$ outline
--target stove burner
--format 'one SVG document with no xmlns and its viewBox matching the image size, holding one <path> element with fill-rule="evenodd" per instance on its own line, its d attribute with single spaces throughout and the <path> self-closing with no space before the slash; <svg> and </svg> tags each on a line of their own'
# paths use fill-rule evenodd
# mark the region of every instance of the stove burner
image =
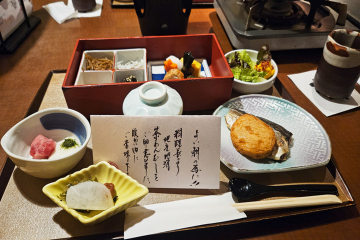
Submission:
<svg viewBox="0 0 360 240">
<path fill-rule="evenodd" d="M 285 7 L 277 9 L 270 5 L 265 5 L 271 0 L 214 0 L 214 7 L 234 48 L 241 49 L 247 48 L 252 49 L 258 49 L 266 44 L 270 44 L 272 50 L 300 49 L 323 48 L 326 40 L 330 32 L 335 29 L 336 25 L 340 25 L 338 20 L 346 20 L 346 5 L 333 2 L 338 0 L 284 0 L 281 2 L 288 2 Z M 281 23 L 288 22 L 288 19 L 298 14 L 303 15 L 298 22 L 292 25 L 269 24 L 269 20 L 263 19 L 261 23 L 252 17 L 257 14 L 259 19 L 261 15 L 256 12 L 261 12 L 261 14 L 275 15 Z M 317 3 L 323 3 L 323 5 L 319 6 L 310 22 L 310 16 L 311 9 L 316 9 Z M 330 10 L 339 11 L 337 18 Z M 261 10 L 259 2 L 264 2 Z"/>
<path fill-rule="evenodd" d="M 305 20 L 305 26 L 308 30 L 313 25 L 317 27 L 320 27 L 319 23 L 314 18 L 318 8 L 322 5 L 332 8 L 339 13 L 336 24 L 344 26 L 345 24 L 347 13 L 347 5 L 345 4 L 329 1 L 331 0 L 307 0 L 310 4 L 310 10 L 308 14 L 305 14 L 301 7 L 296 3 L 294 3 L 298 0 L 242 0 L 245 5 L 245 9 L 248 13 L 248 16 L 246 25 L 245 30 L 249 30 L 250 26 L 251 18 L 258 22 L 254 25 L 261 28 L 265 28 L 263 24 L 269 23 L 268 24 L 281 26 L 290 26 L 295 24 L 301 21 Z"/>
<path fill-rule="evenodd" d="M 292 7 L 290 2 L 281 2 L 273 0 L 269 0 L 264 6 L 264 12 L 266 12 L 270 14 L 276 14 L 286 16 L 290 15 L 292 12 Z"/>
<path fill-rule="evenodd" d="M 267 1 L 261 0 L 256 2 L 256 1 L 252 4 L 246 6 L 246 9 L 249 14 L 256 21 L 263 24 L 267 23 L 273 25 L 293 25 L 303 20 L 306 15 L 300 6 L 295 3 L 291 2 L 275 0 L 269 0 Z M 255 10 L 253 9 L 255 6 Z"/>
</svg>

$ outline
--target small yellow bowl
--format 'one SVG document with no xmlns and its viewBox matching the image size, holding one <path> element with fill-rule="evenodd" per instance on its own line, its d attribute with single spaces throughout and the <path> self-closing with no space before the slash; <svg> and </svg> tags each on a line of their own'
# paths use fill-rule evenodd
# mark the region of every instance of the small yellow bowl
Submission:
<svg viewBox="0 0 360 240">
<path fill-rule="evenodd" d="M 92 225 L 100 222 L 134 205 L 142 199 L 149 192 L 148 188 L 138 183 L 138 182 L 119 170 L 106 162 L 101 162 L 69 175 L 45 186 L 44 186 L 42 190 L 49 198 L 82 223 L 88 225 Z M 115 206 L 103 211 L 91 211 L 88 213 L 81 212 L 68 208 L 66 202 L 57 197 L 68 189 L 68 184 L 79 181 L 90 180 L 94 179 L 95 177 L 99 183 L 113 183 L 118 197 L 117 201 L 115 202 Z"/>
</svg>

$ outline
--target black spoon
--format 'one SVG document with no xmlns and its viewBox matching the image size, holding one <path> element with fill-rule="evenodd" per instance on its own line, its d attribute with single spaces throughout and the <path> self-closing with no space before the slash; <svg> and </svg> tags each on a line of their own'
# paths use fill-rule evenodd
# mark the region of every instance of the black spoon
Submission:
<svg viewBox="0 0 360 240">
<path fill-rule="evenodd" d="M 324 194 L 337 194 L 338 190 L 335 185 L 327 184 L 303 184 L 293 185 L 273 186 L 269 186 L 257 184 L 247 180 L 239 178 L 233 178 L 229 180 L 229 187 L 232 193 L 240 200 L 247 200 L 249 199 L 267 192 L 276 191 L 280 192 L 285 191 L 297 191 L 313 193 Z"/>
</svg>

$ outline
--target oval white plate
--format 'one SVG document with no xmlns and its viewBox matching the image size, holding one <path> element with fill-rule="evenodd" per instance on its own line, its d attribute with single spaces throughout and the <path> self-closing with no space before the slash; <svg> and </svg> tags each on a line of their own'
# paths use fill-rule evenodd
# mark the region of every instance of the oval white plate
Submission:
<svg viewBox="0 0 360 240">
<path fill-rule="evenodd" d="M 271 96 L 255 94 L 237 97 L 230 100 L 216 109 L 213 114 L 221 116 L 221 145 L 220 160 L 233 171 L 239 173 L 253 173 L 276 172 L 289 171 L 317 167 L 325 165 L 329 162 L 331 155 L 331 145 L 330 140 L 325 130 L 317 120 L 310 114 L 299 106 L 284 99 Z M 282 162 L 269 159 L 255 160 L 246 157 L 239 153 L 233 146 L 230 136 L 230 130 L 227 128 L 224 117 L 230 108 L 240 109 L 253 115 L 263 117 L 284 127 L 288 130 L 293 133 L 293 142 L 290 151 L 290 158 Z"/>
</svg>

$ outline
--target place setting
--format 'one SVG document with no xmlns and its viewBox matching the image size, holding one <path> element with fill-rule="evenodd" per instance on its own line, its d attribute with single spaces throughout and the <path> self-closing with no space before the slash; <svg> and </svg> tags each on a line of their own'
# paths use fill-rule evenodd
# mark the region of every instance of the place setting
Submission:
<svg viewBox="0 0 360 240">
<path fill-rule="evenodd" d="M 2 146 L 17 167 L 31 176 L 50 180 L 42 188 L 42 192 L 57 205 L 83 225 L 80 229 L 86 230 L 88 225 L 94 226 L 94 233 L 104 233 L 98 225 L 115 223 L 119 218 L 113 216 L 120 214 L 122 223 L 114 225 L 113 231 L 123 231 L 126 239 L 199 226 L 246 219 L 249 212 L 265 212 L 271 210 L 291 209 L 301 213 L 303 208 L 344 205 L 352 201 L 340 177 L 334 178 L 326 167 L 331 159 L 331 143 L 326 131 L 314 117 L 299 106 L 282 98 L 260 94 L 273 86 L 278 70 L 267 45 L 257 51 L 242 49 L 219 55 L 222 50 L 212 51 L 212 57 L 201 55 L 193 48 L 183 52 L 181 59 L 165 51 L 162 62 L 152 60 L 153 49 L 145 45 L 138 48 L 99 50 L 82 48 L 83 54 L 73 57 L 69 73 L 64 79 L 63 89 L 66 105 L 76 104 L 76 110 L 64 108 L 48 108 L 31 115 L 13 127 L 2 139 Z M 209 103 L 217 106 L 212 115 L 183 115 L 183 111 L 189 111 L 188 101 L 198 100 L 197 109 L 209 106 L 207 99 L 187 94 L 187 84 L 193 84 L 194 78 L 200 84 L 208 84 L 212 81 L 222 79 L 228 89 L 247 93 L 217 105 L 222 99 Z M 93 91 L 110 96 L 112 88 L 122 91 L 120 106 L 114 109 L 115 102 L 107 102 L 110 111 L 102 115 L 95 106 L 81 103 L 78 93 L 88 96 Z M 249 140 L 261 133 L 264 144 L 259 148 L 253 147 L 251 142 L 242 145 L 241 135 L 250 133 Z M 128 39 L 95 40 L 95 45 L 104 43 L 126 46 Z M 56 214 L 56 223 L 71 232 L 73 228 L 61 220 Z M 75 171 L 73 166 L 84 161 L 87 167 Z M 41 212 L 54 215 L 46 206 L 39 206 Z M 212 34 L 197 37 L 209 41 L 214 39 Z M 188 78 L 178 77 L 178 73 L 169 75 L 170 71 L 184 73 Z M 15 174 L 15 182 L 21 182 L 24 175 Z M 17 191 L 11 180 L 8 191 Z M 23 203 L 24 211 L 35 203 Z M 190 36 L 176 37 L 185 43 Z M 5 194 L 2 204 L 6 206 L 9 200 Z M 208 88 L 208 92 L 220 91 L 216 88 Z M 246 127 L 236 127 L 243 120 Z M 134 80 L 127 80 L 126 76 L 133 76 Z M 13 142 L 22 147 L 13 148 Z M 151 44 L 154 39 L 144 38 Z M 78 49 L 84 44 L 78 44 L 74 49 Z M 43 145 L 49 152 L 42 152 Z M 217 64 L 212 65 L 215 56 Z M 259 176 L 266 176 L 262 181 Z"/>
<path fill-rule="evenodd" d="M 42 12 L 51 16 L 48 21 L 66 33 L 77 31 L 82 38 L 67 36 L 73 47 L 54 52 L 67 69 L 50 71 L 30 105 L 27 115 L 8 127 L 1 138 L 1 146 L 7 156 L 0 180 L 0 215 L 3 237 L 52 239 L 71 238 L 103 238 L 144 239 L 188 237 L 223 233 L 229 229 L 238 231 L 223 237 L 253 237 L 248 234 L 266 221 L 267 229 L 291 234 L 300 228 L 302 233 L 310 225 L 316 225 L 309 232 L 345 218 L 336 213 L 352 212 L 356 202 L 344 178 L 354 185 L 353 175 L 348 175 L 357 156 L 356 134 L 347 138 L 353 124 L 360 102 L 358 87 L 360 71 L 360 33 L 346 27 L 346 4 L 331 3 L 327 12 L 315 2 L 266 0 L 254 1 L 217 0 L 211 1 L 182 0 L 157 4 L 150 0 L 118 1 L 112 0 L 109 7 L 100 0 L 69 0 L 67 4 L 60 2 L 38 4 Z M 292 55 L 298 49 L 322 47 L 324 51 L 304 52 L 302 56 Z M 211 12 L 199 8 L 210 1 L 213 8 Z M 313 70 L 315 57 L 320 57 L 317 69 Z M 253 236 L 269 235 L 266 231 L 260 231 Z M 294 224 L 284 224 L 291 218 Z M 309 218 L 309 223 L 299 222 Z"/>
</svg>

